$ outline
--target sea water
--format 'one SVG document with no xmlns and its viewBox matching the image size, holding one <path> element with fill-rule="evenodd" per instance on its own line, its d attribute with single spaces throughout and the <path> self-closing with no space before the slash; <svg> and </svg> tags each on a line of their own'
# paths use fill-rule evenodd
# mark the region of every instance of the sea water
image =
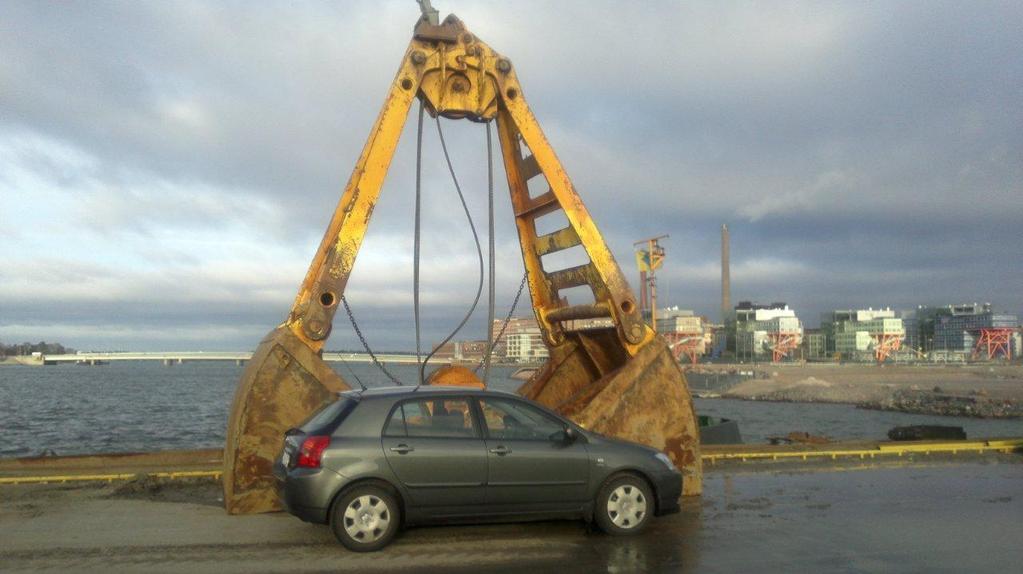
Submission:
<svg viewBox="0 0 1023 574">
<path fill-rule="evenodd" d="M 223 446 L 230 402 L 243 368 L 231 362 L 196 362 L 167 366 L 157 361 L 127 361 L 92 367 L 67 364 L 40 367 L 0 366 L 0 457 L 16 457 L 52 453 L 60 455 L 181 449 L 213 448 Z M 963 426 L 970 437 L 1023 435 L 1023 421 L 930 416 L 865 410 L 849 405 L 751 402 L 721 399 L 695 399 L 697 413 L 737 420 L 746 443 L 764 443 L 768 437 L 799 430 L 836 439 L 883 439 L 891 426 L 916 424 L 945 424 Z M 330 363 L 354 387 L 356 377 L 369 387 L 387 385 L 391 382 L 375 365 L 363 363 Z M 516 367 L 494 366 L 491 373 L 491 387 L 513 392 L 522 382 L 511 378 Z M 416 384 L 417 366 L 405 364 L 389 364 L 386 368 L 405 384 Z"/>
</svg>

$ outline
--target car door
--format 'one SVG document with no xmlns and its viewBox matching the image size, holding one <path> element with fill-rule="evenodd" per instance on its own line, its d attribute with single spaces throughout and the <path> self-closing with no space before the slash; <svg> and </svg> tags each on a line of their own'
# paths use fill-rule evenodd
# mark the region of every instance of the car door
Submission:
<svg viewBox="0 0 1023 574">
<path fill-rule="evenodd" d="M 488 466 L 486 497 L 488 507 L 512 505 L 521 510 L 576 506 L 586 500 L 589 474 L 589 456 L 585 442 L 581 440 L 570 442 L 551 439 L 552 435 L 564 431 L 566 427 L 563 421 L 524 401 L 513 398 L 482 396 L 478 398 L 485 430 Z"/>
<path fill-rule="evenodd" d="M 487 467 L 487 452 L 468 398 L 464 396 L 436 397 L 425 395 L 400 401 L 394 408 L 383 431 L 382 444 L 387 463 L 406 489 L 413 505 L 421 507 L 442 507 L 475 506 L 483 504 Z"/>
</svg>

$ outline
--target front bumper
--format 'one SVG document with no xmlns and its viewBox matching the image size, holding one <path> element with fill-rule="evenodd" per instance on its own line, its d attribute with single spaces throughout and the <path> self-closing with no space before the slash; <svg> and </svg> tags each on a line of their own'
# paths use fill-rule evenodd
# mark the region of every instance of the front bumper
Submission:
<svg viewBox="0 0 1023 574">
<path fill-rule="evenodd" d="M 652 478 L 654 484 L 655 494 L 657 501 L 657 510 L 655 515 L 658 516 L 680 512 L 680 499 L 682 492 L 683 475 L 676 469 L 655 474 Z"/>
</svg>

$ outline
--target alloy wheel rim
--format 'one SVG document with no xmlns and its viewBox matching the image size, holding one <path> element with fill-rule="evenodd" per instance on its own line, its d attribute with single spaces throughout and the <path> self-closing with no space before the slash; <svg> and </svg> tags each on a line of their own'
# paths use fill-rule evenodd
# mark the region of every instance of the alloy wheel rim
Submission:
<svg viewBox="0 0 1023 574">
<path fill-rule="evenodd" d="M 631 529 L 642 523 L 647 513 L 647 501 L 642 491 L 634 485 L 627 484 L 617 487 L 610 495 L 607 502 L 607 509 L 608 516 L 614 525 L 623 529 Z"/>
<path fill-rule="evenodd" d="M 390 510 L 385 502 L 377 496 L 365 495 L 353 499 L 346 508 L 343 518 L 343 524 L 346 532 L 353 540 L 363 543 L 371 543 L 381 538 L 387 530 L 391 520 Z"/>
</svg>

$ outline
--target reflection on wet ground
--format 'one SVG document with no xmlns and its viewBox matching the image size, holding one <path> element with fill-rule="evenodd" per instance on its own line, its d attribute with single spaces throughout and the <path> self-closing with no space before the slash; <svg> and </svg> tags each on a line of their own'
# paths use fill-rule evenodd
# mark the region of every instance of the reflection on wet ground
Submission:
<svg viewBox="0 0 1023 574">
<path fill-rule="evenodd" d="M 660 519 L 640 537 L 621 538 L 586 533 L 567 525 L 544 525 L 544 533 L 568 552 L 556 558 L 532 560 L 527 556 L 516 566 L 537 571 L 630 572 L 1014 572 L 1023 556 L 1023 464 L 997 464 L 939 465 L 917 468 L 889 468 L 835 472 L 708 474 L 703 500 L 689 505 L 681 514 Z M 427 538 L 446 539 L 448 529 L 424 529 L 407 533 L 410 539 Z M 533 524 L 522 531 L 522 535 L 537 536 Z M 486 539 L 486 529 L 473 532 Z"/>
</svg>

